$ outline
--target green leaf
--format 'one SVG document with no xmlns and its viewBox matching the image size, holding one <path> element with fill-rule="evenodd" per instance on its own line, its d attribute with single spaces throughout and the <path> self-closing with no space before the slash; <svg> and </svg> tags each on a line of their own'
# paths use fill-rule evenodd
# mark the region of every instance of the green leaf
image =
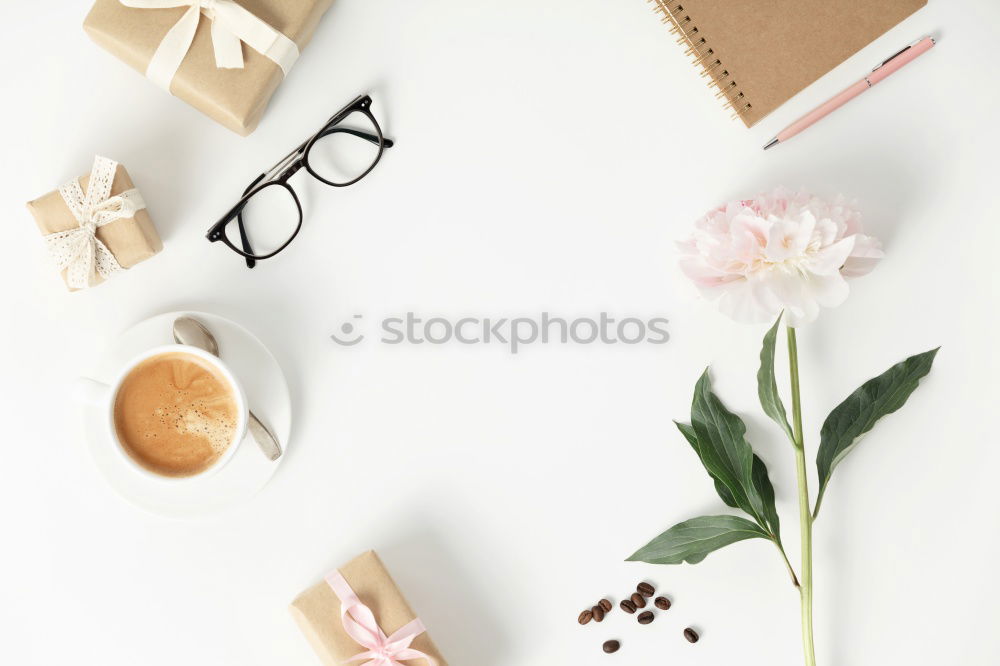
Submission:
<svg viewBox="0 0 1000 666">
<path fill-rule="evenodd" d="M 752 538 L 761 538 L 770 539 L 769 535 L 759 526 L 741 517 L 725 515 L 704 516 L 678 523 L 652 540 L 627 559 L 627 561 L 640 561 L 656 564 L 680 564 L 686 562 L 694 564 L 703 560 L 709 553 L 736 542 Z"/>
<path fill-rule="evenodd" d="M 774 490 L 768 476 L 766 464 L 755 454 L 753 460 L 752 473 L 754 485 L 761 497 L 763 506 L 764 517 L 770 530 L 780 547 L 780 521 L 776 510 Z"/>
<path fill-rule="evenodd" d="M 740 508 L 732 494 L 723 483 L 709 472 L 710 477 L 712 477 L 718 494 L 723 501 L 729 506 L 735 508 Z M 695 451 L 700 457 L 700 453 L 696 434 L 692 426 L 675 421 L 675 424 Z"/>
<path fill-rule="evenodd" d="M 716 483 L 717 492 L 728 505 L 740 508 L 750 515 L 760 526 L 777 536 L 779 529 L 774 502 L 774 492 L 767 475 L 766 466 L 755 454 L 745 438 L 746 427 L 742 419 L 728 410 L 717 396 L 712 392 L 707 368 L 696 385 L 692 408 L 692 424 L 688 429 L 680 428 L 695 449 L 707 471 Z"/>
<path fill-rule="evenodd" d="M 693 427 L 691 425 L 675 421 L 674 423 L 687 440 L 694 450 L 700 455 L 697 437 Z"/>
<path fill-rule="evenodd" d="M 909 357 L 890 368 L 882 374 L 866 382 L 831 412 L 821 428 L 821 440 L 817 456 L 817 466 L 819 478 L 819 491 L 814 514 L 818 514 L 821 502 L 833 471 L 843 459 L 859 442 L 859 438 L 870 430 L 880 418 L 894 412 L 904 405 L 910 395 L 917 388 L 920 378 L 928 375 L 939 348 Z"/>
<path fill-rule="evenodd" d="M 760 367 L 757 374 L 759 399 L 764 412 L 784 430 L 790 440 L 794 441 L 793 433 L 788 421 L 785 408 L 778 392 L 774 369 L 775 350 L 777 334 L 782 317 L 780 314 L 771 329 L 765 334 L 760 354 Z"/>
<path fill-rule="evenodd" d="M 758 456 L 754 455 L 751 469 L 753 484 L 761 496 L 766 524 L 761 526 L 771 530 L 780 545 L 780 521 L 775 507 L 774 492 L 768 476 L 766 465 Z M 713 479 L 717 492 L 722 500 L 729 506 L 736 508 L 740 508 L 735 498 L 724 483 L 709 472 Z M 675 422 L 675 424 L 695 451 L 700 456 L 700 452 L 696 433 L 691 425 Z"/>
</svg>

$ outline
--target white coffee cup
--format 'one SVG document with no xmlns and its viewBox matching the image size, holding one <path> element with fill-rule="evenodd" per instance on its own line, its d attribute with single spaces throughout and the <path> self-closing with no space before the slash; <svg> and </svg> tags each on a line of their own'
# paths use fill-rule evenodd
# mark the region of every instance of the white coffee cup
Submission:
<svg viewBox="0 0 1000 666">
<path fill-rule="evenodd" d="M 87 378 L 78 378 L 74 394 L 78 400 L 95 406 L 102 410 L 108 440 L 128 467 L 146 478 L 167 482 L 182 482 L 205 477 L 218 472 L 232 458 L 246 433 L 249 416 L 249 409 L 243 388 L 228 367 L 218 358 L 198 348 L 186 345 L 175 344 L 155 347 L 135 357 L 125 364 L 110 384 Z M 228 381 L 236 405 L 237 421 L 233 437 L 224 451 L 212 464 L 196 473 L 188 476 L 167 476 L 148 469 L 134 459 L 118 436 L 114 415 L 116 399 L 123 382 L 136 367 L 148 359 L 162 355 L 176 353 L 188 354 L 197 357 L 213 368 Z"/>
</svg>

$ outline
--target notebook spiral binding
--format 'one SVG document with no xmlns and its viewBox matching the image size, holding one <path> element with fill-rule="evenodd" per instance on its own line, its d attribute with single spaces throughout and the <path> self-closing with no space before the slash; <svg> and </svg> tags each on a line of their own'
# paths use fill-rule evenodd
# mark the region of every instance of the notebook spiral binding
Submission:
<svg viewBox="0 0 1000 666">
<path fill-rule="evenodd" d="M 693 63 L 701 69 L 701 76 L 709 78 L 709 86 L 716 88 L 716 98 L 725 100 L 724 107 L 733 111 L 732 118 L 743 117 L 751 111 L 752 105 L 708 43 L 684 8 L 684 0 L 649 0 L 654 6 L 654 10 L 662 16 L 662 23 L 670 23 L 670 34 L 679 35 L 677 43 L 686 45 L 685 55 L 693 56 Z"/>
</svg>

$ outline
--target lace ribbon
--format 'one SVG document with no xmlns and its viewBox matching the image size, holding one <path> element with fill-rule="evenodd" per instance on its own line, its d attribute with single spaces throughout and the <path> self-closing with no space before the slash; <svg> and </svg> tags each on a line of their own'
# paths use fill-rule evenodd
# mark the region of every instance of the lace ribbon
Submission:
<svg viewBox="0 0 1000 666">
<path fill-rule="evenodd" d="M 76 179 L 61 187 L 59 191 L 66 204 L 78 223 L 78 228 L 49 234 L 44 237 L 49 253 L 60 270 L 67 269 L 66 282 L 72 288 L 81 289 L 93 286 L 95 273 L 105 279 L 120 271 L 124 270 L 110 251 L 96 236 L 97 229 L 115 220 L 134 217 L 137 211 L 146 207 L 138 190 L 131 189 L 113 197 L 109 197 L 118 162 L 97 155 L 94 161 L 86 194 Z"/>
<path fill-rule="evenodd" d="M 132 8 L 153 9 L 184 7 L 189 8 L 162 39 L 147 67 L 146 77 L 168 92 L 173 78 L 191 47 L 202 13 L 212 22 L 211 33 L 216 63 L 218 68 L 241 69 L 244 65 L 241 41 L 277 64 L 286 76 L 299 55 L 298 46 L 289 38 L 232 0 L 120 0 L 121 4 Z"/>
<path fill-rule="evenodd" d="M 371 610 L 361 602 L 344 577 L 337 571 L 333 571 L 324 578 L 341 601 L 341 616 L 344 629 L 349 636 L 366 650 L 350 658 L 348 662 L 367 660 L 362 666 L 406 666 L 400 660 L 424 659 L 430 666 L 436 666 L 437 661 L 425 653 L 409 647 L 417 636 L 426 630 L 420 619 L 414 619 L 389 636 L 380 629 Z"/>
</svg>

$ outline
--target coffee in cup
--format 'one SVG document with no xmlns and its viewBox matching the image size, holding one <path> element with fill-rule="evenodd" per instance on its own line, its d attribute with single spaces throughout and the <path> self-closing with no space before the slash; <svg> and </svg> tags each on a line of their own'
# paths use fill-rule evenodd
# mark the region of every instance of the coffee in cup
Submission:
<svg viewBox="0 0 1000 666">
<path fill-rule="evenodd" d="M 234 386 L 217 365 L 198 355 L 186 351 L 174 350 L 149 356 L 132 367 L 122 379 L 114 396 L 112 415 L 114 430 L 121 447 L 135 463 L 155 474 L 170 477 L 186 477 L 199 474 L 212 467 L 233 445 L 240 422 L 240 399 Z"/>
</svg>

